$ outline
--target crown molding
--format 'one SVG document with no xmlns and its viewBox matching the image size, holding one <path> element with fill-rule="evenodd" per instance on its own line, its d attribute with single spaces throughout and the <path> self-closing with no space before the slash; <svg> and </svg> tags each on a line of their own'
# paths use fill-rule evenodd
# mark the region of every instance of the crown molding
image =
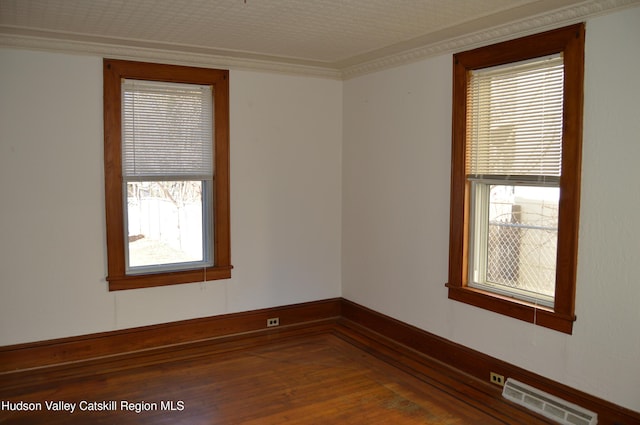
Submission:
<svg viewBox="0 0 640 425">
<path fill-rule="evenodd" d="M 468 50 L 478 47 L 561 27 L 581 22 L 588 18 L 635 5 L 640 4 L 640 0 L 591 0 L 572 6 L 486 29 L 470 33 L 463 36 L 451 38 L 357 64 L 342 68 L 342 78 L 346 80 L 370 73 L 407 64 L 438 55 Z"/>
<path fill-rule="evenodd" d="M 196 66 L 263 71 L 341 80 L 345 80 L 414 62 L 438 55 L 458 52 L 579 22 L 591 17 L 639 4 L 640 0 L 588 0 L 581 3 L 523 19 L 457 36 L 449 37 L 416 47 L 358 62 L 351 65 L 333 64 L 243 53 L 199 48 L 191 46 L 177 46 L 151 43 L 143 44 L 129 40 L 89 38 L 51 32 L 35 31 L 0 26 L 0 47 L 5 47 L 107 57 L 117 59 L 136 60 Z"/>
<path fill-rule="evenodd" d="M 53 33 L 40 32 L 36 35 L 20 33 L 11 28 L 0 26 L 0 47 L 19 48 L 19 49 L 49 51 L 71 54 L 97 56 L 118 59 L 143 61 L 194 66 L 232 69 L 241 70 L 252 70 L 308 76 L 340 80 L 342 77 L 341 70 L 321 65 L 310 65 L 301 61 L 290 60 L 286 58 L 277 58 L 233 52 L 219 53 L 211 53 L 206 51 L 194 51 L 187 48 L 178 51 L 174 46 L 164 46 L 160 45 L 152 47 L 127 44 L 125 39 L 119 43 L 109 42 L 101 42 L 61 38 L 59 34 Z"/>
</svg>

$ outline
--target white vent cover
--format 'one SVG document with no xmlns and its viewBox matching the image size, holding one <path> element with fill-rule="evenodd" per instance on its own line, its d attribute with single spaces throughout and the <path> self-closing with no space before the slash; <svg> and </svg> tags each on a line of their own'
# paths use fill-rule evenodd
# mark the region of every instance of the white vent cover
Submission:
<svg viewBox="0 0 640 425">
<path fill-rule="evenodd" d="M 503 397 L 557 422 L 561 424 L 572 425 L 597 425 L 597 414 L 571 403 L 541 391 L 535 388 L 517 381 L 508 377 L 503 389 Z"/>
</svg>

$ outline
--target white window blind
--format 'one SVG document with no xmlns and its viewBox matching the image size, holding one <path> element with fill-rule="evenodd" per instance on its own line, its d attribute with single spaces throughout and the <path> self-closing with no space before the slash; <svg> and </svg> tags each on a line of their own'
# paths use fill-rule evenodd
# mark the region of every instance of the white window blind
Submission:
<svg viewBox="0 0 640 425">
<path fill-rule="evenodd" d="M 490 179 L 558 182 L 561 171 L 562 155 L 563 93 L 564 68 L 562 55 L 558 54 L 505 66 L 480 69 L 471 73 L 468 90 L 467 105 L 467 129 L 466 174 L 469 179 Z"/>
<path fill-rule="evenodd" d="M 213 176 L 213 99 L 212 86 L 124 79 L 122 83 L 123 142 L 122 151 L 123 175 L 127 181 L 180 180 L 211 180 Z"/>
</svg>

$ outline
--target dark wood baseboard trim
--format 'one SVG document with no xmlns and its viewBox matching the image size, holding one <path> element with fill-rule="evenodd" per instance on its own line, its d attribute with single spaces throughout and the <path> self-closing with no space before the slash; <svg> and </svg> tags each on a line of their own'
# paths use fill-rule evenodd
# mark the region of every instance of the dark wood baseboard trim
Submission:
<svg viewBox="0 0 640 425">
<path fill-rule="evenodd" d="M 341 298 L 332 299 L 210 317 L 80 336 L 0 347 L 0 374 L 16 371 L 71 363 L 170 346 L 187 344 L 223 336 L 236 335 L 251 332 L 276 332 L 289 326 L 326 320 L 335 321 L 340 315 Z M 267 318 L 279 317 L 279 328 L 266 328 Z"/>
<path fill-rule="evenodd" d="M 444 393 L 448 394 L 501 421 L 501 423 L 513 425 L 528 425 L 539 422 L 536 418 L 545 423 L 550 423 L 548 419 L 512 403 L 501 396 L 501 389 L 495 385 L 480 380 L 410 348 L 345 319 L 340 319 L 334 329 L 334 334 L 347 341 L 361 350 L 409 374 Z"/>
<path fill-rule="evenodd" d="M 270 334 L 291 332 L 291 335 L 297 335 L 306 328 L 310 332 L 333 327 L 337 333 L 348 334 L 352 340 L 360 335 L 369 340 L 375 340 L 381 346 L 389 346 L 391 351 L 400 353 L 394 360 L 390 354 L 389 362 L 405 369 L 410 368 L 416 373 L 425 373 L 424 365 L 442 366 L 441 371 L 447 368 L 468 374 L 479 381 L 479 392 L 501 399 L 499 387 L 487 384 L 490 371 L 513 378 L 598 413 L 599 425 L 640 424 L 640 413 L 616 405 L 437 336 L 347 300 L 337 298 L 252 311 L 88 335 L 0 347 L 0 377 L 8 378 L 16 373 L 41 368 L 61 367 L 66 370 L 76 364 L 80 367 L 84 363 L 112 357 L 125 356 L 139 357 L 156 349 L 173 349 L 182 351 L 196 348 L 201 343 L 229 342 L 229 338 L 261 335 L 268 338 Z M 281 325 L 276 328 L 266 328 L 266 319 L 278 316 Z M 410 355 L 411 350 L 424 359 L 420 361 Z M 397 346 L 406 347 L 408 351 L 404 352 Z"/>
<path fill-rule="evenodd" d="M 143 412 L 134 416 L 116 408 L 119 412 L 77 411 L 72 415 L 62 412 L 23 412 L 0 411 L 0 422 L 71 424 L 95 422 L 133 424 L 154 424 L 159 422 L 202 423 L 323 423 L 334 424 L 404 423 L 545 425 L 549 422 L 500 397 L 497 389 L 396 343 L 391 342 L 361 328 L 356 331 L 329 320 L 313 324 L 289 325 L 276 332 L 254 332 L 74 363 L 0 375 L 0 400 L 42 402 L 54 394 L 56 399 L 77 402 L 81 399 L 102 400 L 147 400 L 179 398 L 187 407 L 182 411 Z"/>
<path fill-rule="evenodd" d="M 339 323 L 356 331 L 360 328 L 376 334 L 382 339 L 386 339 L 400 344 L 485 382 L 489 381 L 490 372 L 498 373 L 506 377 L 510 377 L 583 407 L 598 414 L 598 424 L 605 425 L 640 424 L 640 413 L 622 407 L 533 373 L 508 363 L 450 341 L 347 300 L 342 299 L 341 318 Z"/>
</svg>

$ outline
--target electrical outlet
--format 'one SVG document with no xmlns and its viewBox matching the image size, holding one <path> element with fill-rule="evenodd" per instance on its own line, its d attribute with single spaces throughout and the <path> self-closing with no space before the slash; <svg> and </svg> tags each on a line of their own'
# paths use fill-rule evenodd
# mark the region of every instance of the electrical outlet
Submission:
<svg viewBox="0 0 640 425">
<path fill-rule="evenodd" d="M 490 372 L 490 382 L 501 386 L 504 386 L 505 382 L 504 376 L 502 375 L 500 375 L 494 372 Z"/>
<path fill-rule="evenodd" d="M 279 318 L 268 318 L 267 321 L 267 327 L 272 327 L 279 326 Z"/>
</svg>

